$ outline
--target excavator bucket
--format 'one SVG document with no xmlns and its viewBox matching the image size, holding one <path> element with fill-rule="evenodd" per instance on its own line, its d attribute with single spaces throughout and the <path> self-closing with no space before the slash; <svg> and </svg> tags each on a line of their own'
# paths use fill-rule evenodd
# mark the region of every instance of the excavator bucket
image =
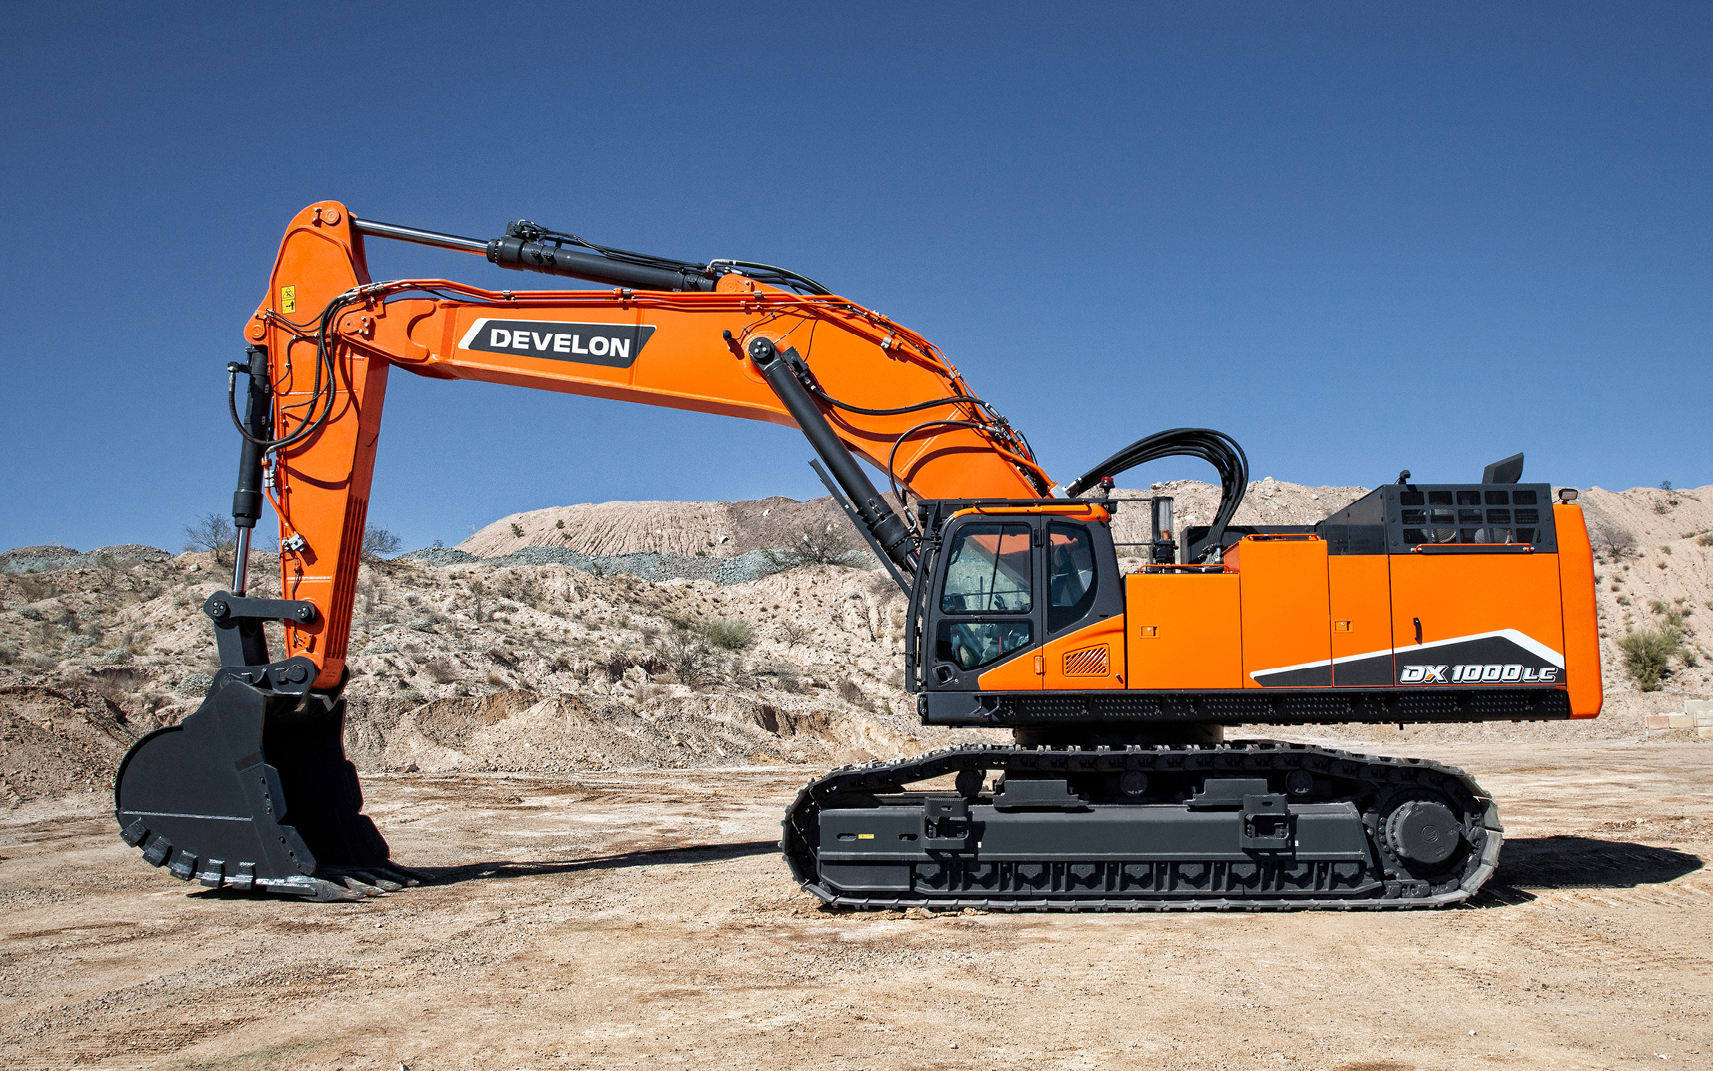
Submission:
<svg viewBox="0 0 1713 1071">
<path fill-rule="evenodd" d="M 115 813 L 124 841 L 142 851 L 146 862 L 211 889 L 223 887 L 298 895 L 317 900 L 353 899 L 418 883 L 418 876 L 389 862 L 389 847 L 363 809 L 358 777 L 342 746 L 345 699 L 314 692 L 297 696 L 254 686 L 241 678 L 222 673 L 199 709 L 178 724 L 154 731 L 137 742 L 122 761 L 115 784 Z"/>
</svg>

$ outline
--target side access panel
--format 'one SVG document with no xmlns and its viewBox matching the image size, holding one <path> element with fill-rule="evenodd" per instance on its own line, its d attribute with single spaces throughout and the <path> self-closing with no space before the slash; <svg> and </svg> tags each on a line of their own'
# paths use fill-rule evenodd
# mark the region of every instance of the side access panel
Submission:
<svg viewBox="0 0 1713 1071">
<path fill-rule="evenodd" d="M 1306 687 L 1332 685 L 1327 543 L 1319 538 L 1284 538 L 1248 537 L 1226 554 L 1226 567 L 1235 571 L 1241 584 L 1244 687 Z"/>
<path fill-rule="evenodd" d="M 1242 687 L 1243 655 L 1238 577 L 1230 573 L 1179 573 L 1136 574 L 1126 578 L 1126 640 L 1129 688 L 1136 689 L 1231 689 Z"/>
<path fill-rule="evenodd" d="M 1400 684 L 1430 686 L 1484 684 L 1560 686 L 1564 683 L 1564 639 L 1558 554 L 1552 553 L 1438 553 L 1417 551 L 1390 556 L 1395 657 Z"/>
<path fill-rule="evenodd" d="M 1396 684 L 1392 655 L 1393 641 L 1389 557 L 1382 554 L 1333 555 L 1328 558 L 1328 572 L 1334 685 L 1340 687 L 1384 687 Z"/>
</svg>

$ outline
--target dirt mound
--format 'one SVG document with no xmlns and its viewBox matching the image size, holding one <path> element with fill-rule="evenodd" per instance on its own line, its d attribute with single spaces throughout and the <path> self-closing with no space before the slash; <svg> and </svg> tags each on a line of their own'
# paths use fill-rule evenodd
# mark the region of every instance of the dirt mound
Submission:
<svg viewBox="0 0 1713 1071">
<path fill-rule="evenodd" d="M 820 767 L 857 758 L 902 756 L 978 735 L 919 727 L 902 684 L 903 599 L 880 572 L 829 564 L 797 567 L 741 583 L 589 572 L 549 560 L 556 519 L 581 517 L 575 536 L 590 548 L 638 553 L 640 544 L 676 532 L 664 553 L 694 556 L 695 539 L 721 568 L 759 547 L 788 545 L 808 526 L 845 525 L 827 498 L 804 503 L 782 498 L 736 503 L 612 503 L 533 512 L 524 539 L 510 535 L 511 518 L 483 530 L 482 555 L 364 565 L 354 608 L 347 745 L 364 770 L 564 770 L 802 762 Z M 34 546 L 1 557 L 50 565 L 33 574 L 0 571 L 0 715 L 9 727 L 0 746 L 0 797 L 13 802 L 105 784 L 132 735 L 179 720 L 197 707 L 215 664 L 208 622 L 197 609 L 229 576 L 209 554 L 120 554 Z M 1713 493 L 1710 489 L 1586 490 L 1581 497 L 1596 544 L 1607 713 L 1591 725 L 1494 725 L 1316 729 L 1430 755 L 1441 742 L 1641 736 L 1640 715 L 1682 709 L 1684 699 L 1713 697 L 1713 669 L 1700 623 L 1713 617 Z M 1363 494 L 1360 488 L 1299 486 L 1265 479 L 1253 483 L 1236 521 L 1259 524 L 1310 524 Z M 1642 693 L 1623 667 L 1618 641 L 1670 614 L 1680 614 L 1696 664 L 1675 660 L 1659 692 Z M 1116 494 L 1120 499 L 1172 495 L 1180 527 L 1211 522 L 1219 491 L 1186 480 Z M 1119 503 L 1115 535 L 1120 542 L 1145 540 L 1149 515 L 1141 503 Z M 277 560 L 258 553 L 252 575 L 257 597 L 278 594 Z M 1276 727 L 1246 727 L 1232 735 L 1282 735 Z M 600 517 L 624 518 L 623 526 L 602 532 Z"/>
<path fill-rule="evenodd" d="M 782 497 L 737 502 L 614 502 L 553 507 L 515 514 L 491 523 L 456 548 L 483 558 L 499 557 L 529 546 L 561 547 L 596 557 L 648 552 L 727 558 L 752 551 L 795 546 L 806 527 L 848 523 L 829 496 L 802 502 Z"/>
<path fill-rule="evenodd" d="M 24 574 L 82 568 L 103 568 L 140 562 L 161 562 L 173 557 L 169 552 L 145 545 L 125 544 L 98 548 L 88 552 L 79 552 L 73 548 L 51 545 L 17 548 L 0 554 L 0 573 L 15 573 Z"/>
<path fill-rule="evenodd" d="M 903 719 L 830 708 L 792 709 L 748 695 L 724 694 L 663 695 L 636 702 L 571 693 L 543 696 L 518 689 L 485 696 L 441 699 L 402 712 L 362 708 L 349 722 L 347 741 L 354 761 L 363 767 L 444 772 L 494 771 L 546 773 L 586 770 L 793 763 L 836 764 L 911 753 L 926 746 Z"/>
<path fill-rule="evenodd" d="M 88 690 L 61 690 L 41 686 L 15 685 L 0 687 L 0 800 L 9 805 L 81 791 L 107 791 L 124 753 L 136 737 L 121 708 L 103 696 Z"/>
<path fill-rule="evenodd" d="M 1232 523 L 1239 525 L 1311 525 L 1368 493 L 1363 487 L 1313 487 L 1279 482 L 1270 477 L 1250 483 Z M 1213 523 L 1220 500 L 1220 488 L 1200 481 L 1172 481 L 1153 484 L 1147 489 L 1116 489 L 1111 497 L 1121 500 L 1172 497 L 1174 518 L 1180 529 Z M 1115 542 L 1137 544 L 1150 539 L 1151 523 L 1147 502 L 1118 502 L 1113 527 Z"/>
</svg>

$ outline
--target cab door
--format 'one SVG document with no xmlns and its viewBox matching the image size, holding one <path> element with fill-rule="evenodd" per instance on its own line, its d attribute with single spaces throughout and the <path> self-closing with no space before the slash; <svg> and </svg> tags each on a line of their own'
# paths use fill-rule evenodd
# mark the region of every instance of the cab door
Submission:
<svg viewBox="0 0 1713 1071">
<path fill-rule="evenodd" d="M 1045 584 L 1046 639 L 1042 649 L 1041 679 L 1044 690 L 1076 691 L 1125 687 L 1126 658 L 1124 602 L 1108 526 L 1068 520 L 1047 519 L 1041 544 Z"/>
<path fill-rule="evenodd" d="M 947 531 L 929 607 L 926 686 L 934 690 L 1032 690 L 1041 688 L 1041 676 L 1036 667 L 1043 633 L 1042 599 L 1038 598 L 1037 525 L 1028 518 L 991 518 L 975 516 L 955 522 Z"/>
</svg>

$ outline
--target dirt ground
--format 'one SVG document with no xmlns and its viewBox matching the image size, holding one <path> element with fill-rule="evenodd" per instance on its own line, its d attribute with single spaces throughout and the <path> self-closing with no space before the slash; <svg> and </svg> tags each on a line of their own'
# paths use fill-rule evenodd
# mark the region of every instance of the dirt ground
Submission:
<svg viewBox="0 0 1713 1071">
<path fill-rule="evenodd" d="M 7 1067 L 502 1068 L 1258 1068 L 1393 1071 L 1499 1066 L 1504 1068 L 1713 1067 L 1713 873 L 1702 867 L 1713 848 L 1713 747 L 1684 741 L 1437 744 L 1432 756 L 1463 766 L 1499 798 L 1508 833 L 1499 875 L 1474 905 L 1438 912 L 1379 913 L 906 916 L 822 911 L 790 881 L 775 848 L 781 809 L 811 769 L 788 767 L 550 775 L 369 775 L 369 806 L 401 861 L 434 874 L 435 884 L 357 903 L 319 904 L 195 891 L 148 867 L 117 836 L 101 793 L 39 800 L 0 814 L 0 1059 Z"/>
</svg>

